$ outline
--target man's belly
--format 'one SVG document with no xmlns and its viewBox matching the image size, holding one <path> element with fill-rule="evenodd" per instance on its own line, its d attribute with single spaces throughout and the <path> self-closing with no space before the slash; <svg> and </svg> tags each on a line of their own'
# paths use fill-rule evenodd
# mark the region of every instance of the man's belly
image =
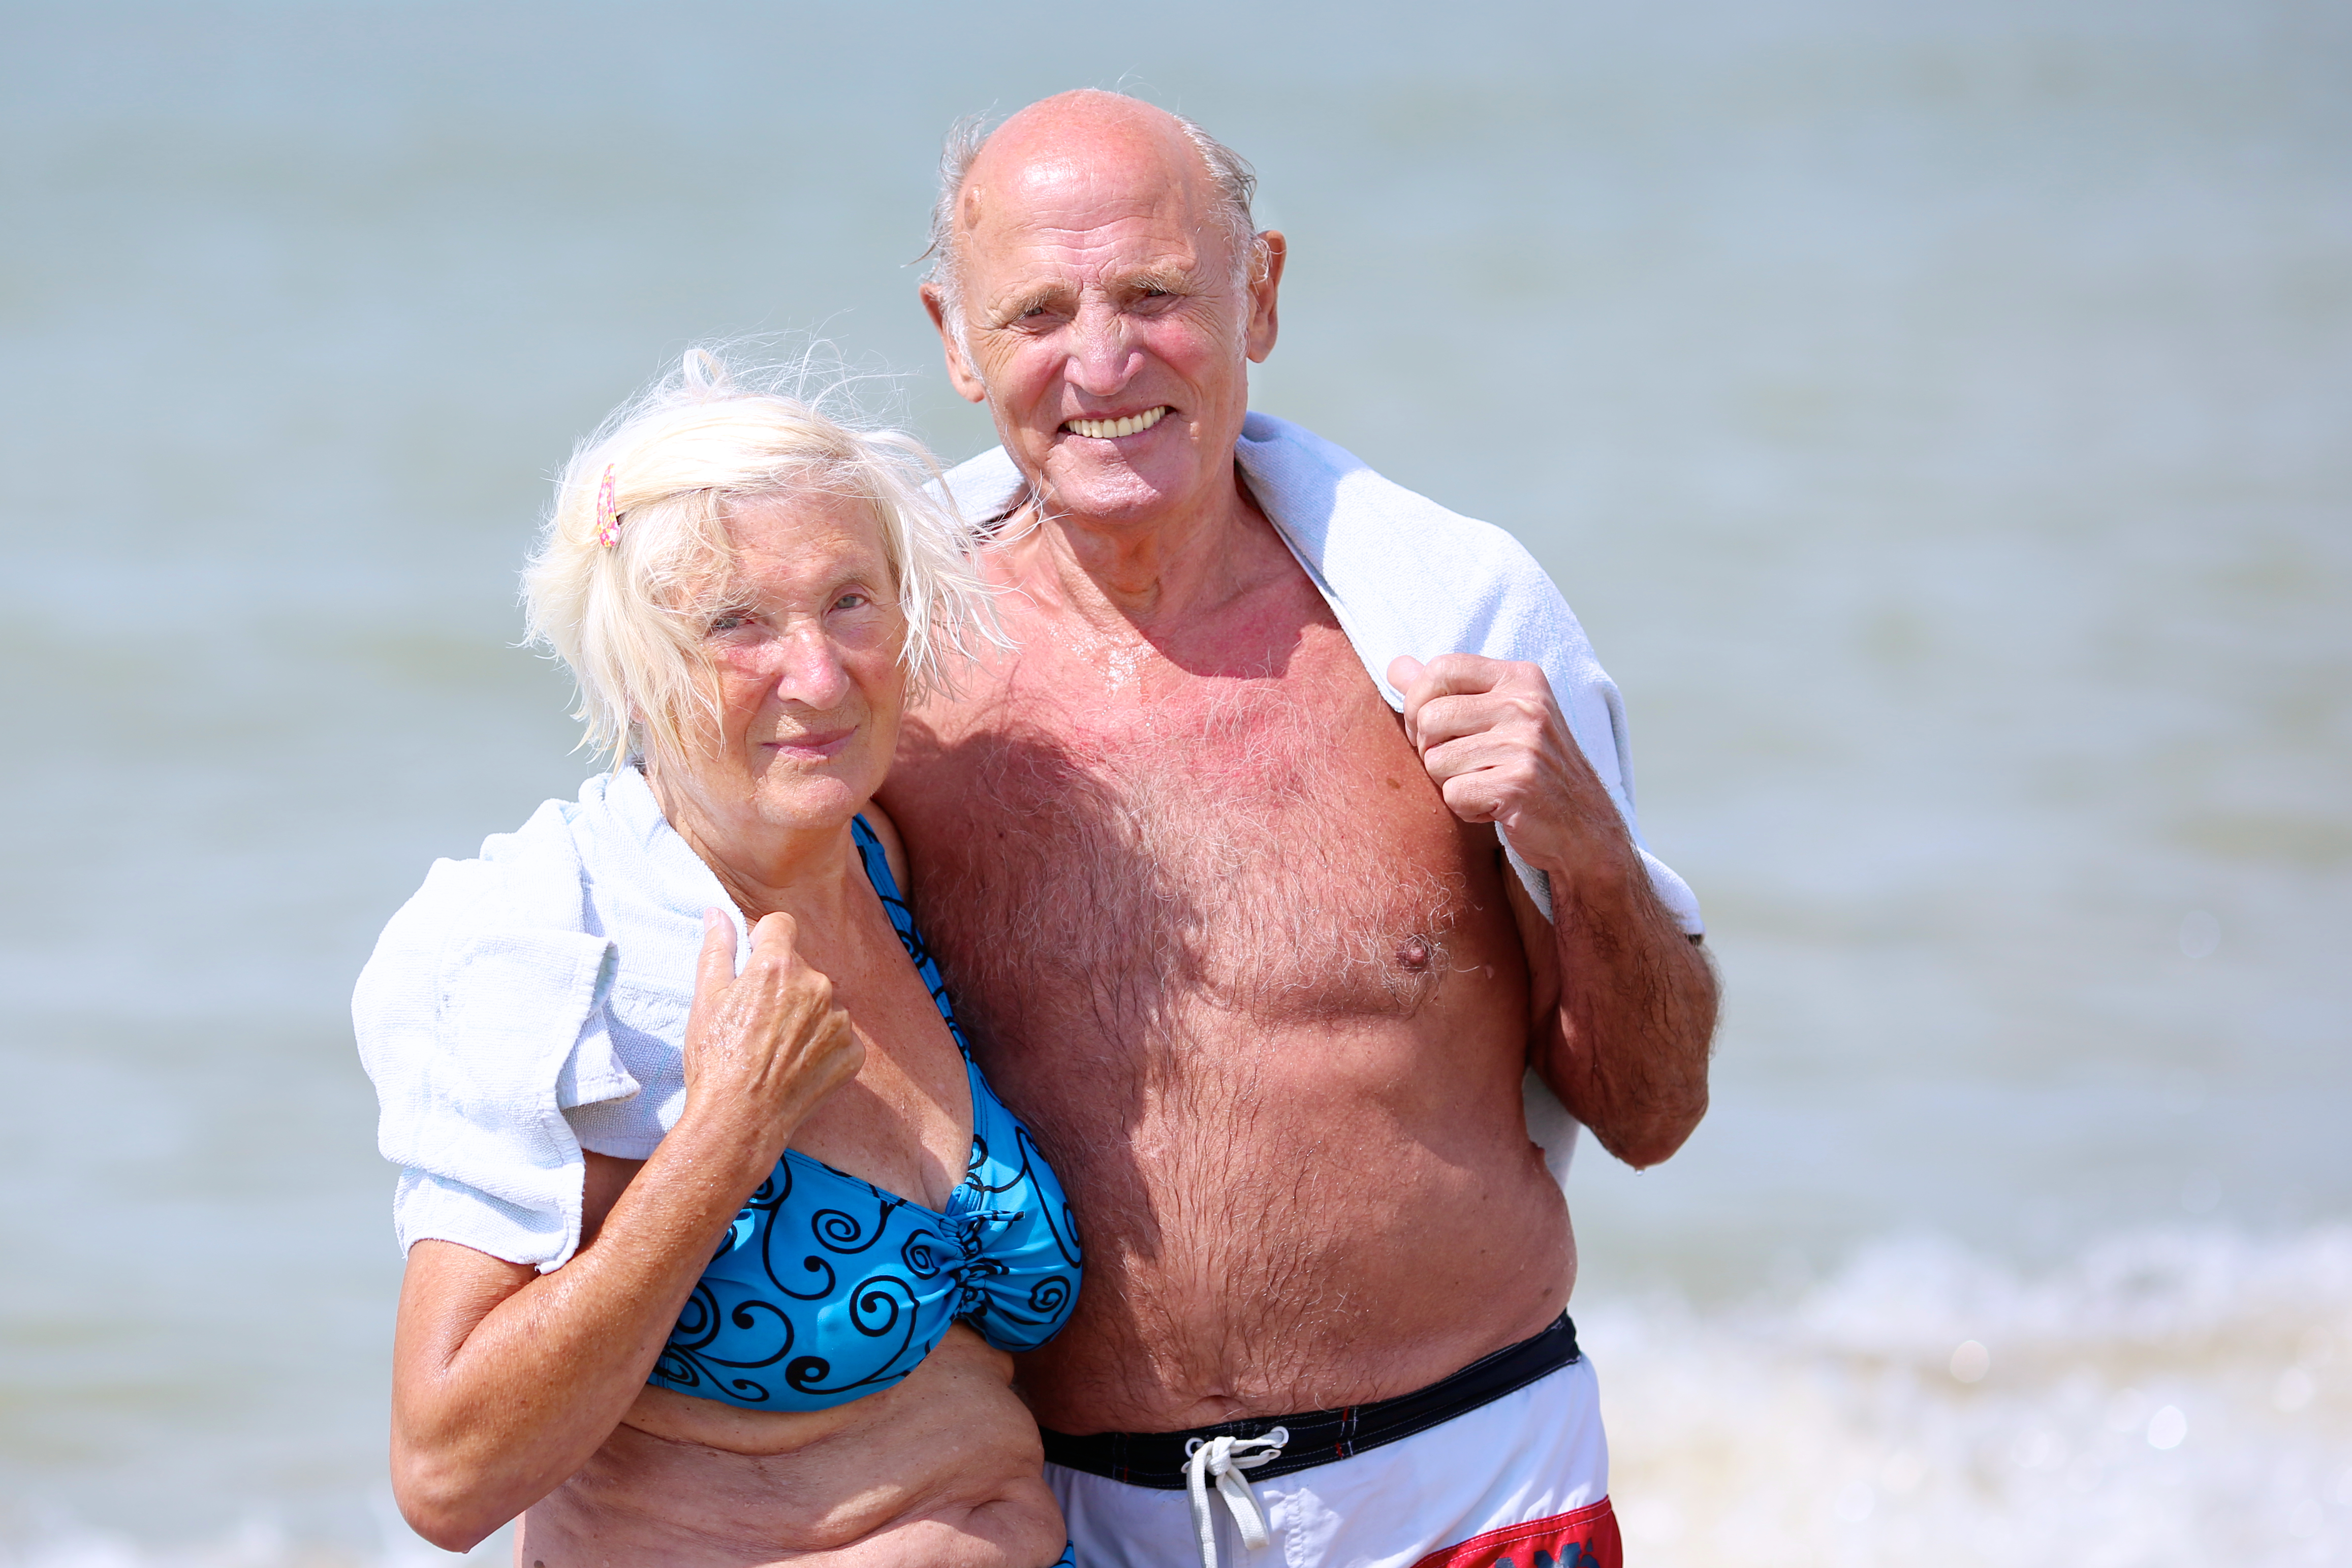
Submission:
<svg viewBox="0 0 2352 1568">
<path fill-rule="evenodd" d="M 1575 1257 L 1565 1202 L 1524 1130 L 1518 1051 L 1494 1039 L 1432 1042 L 1429 1018 L 1266 1027 L 1228 1014 L 1187 1020 L 1185 1058 L 1129 1083 L 1052 1072 L 1041 1052 L 1010 1070 L 1076 1202 L 1088 1272 L 1075 1319 L 1054 1342 L 1020 1361 L 1020 1381 L 1043 1426 L 1068 1432 L 1175 1430 L 1244 1416 L 1331 1408 L 1411 1393 L 1546 1326 L 1562 1309 L 1572 1283 Z"/>
<path fill-rule="evenodd" d="M 580 1472 L 525 1514 L 516 1560 L 522 1568 L 638 1563 L 692 1568 L 742 1568 L 783 1561 L 836 1568 L 1047 1568 L 1065 1544 L 1059 1513 L 1045 1485 L 1035 1423 L 1009 1385 L 1009 1360 L 959 1325 L 911 1375 L 891 1390 L 828 1411 L 765 1414 L 649 1387 L 609 1440 Z"/>
</svg>

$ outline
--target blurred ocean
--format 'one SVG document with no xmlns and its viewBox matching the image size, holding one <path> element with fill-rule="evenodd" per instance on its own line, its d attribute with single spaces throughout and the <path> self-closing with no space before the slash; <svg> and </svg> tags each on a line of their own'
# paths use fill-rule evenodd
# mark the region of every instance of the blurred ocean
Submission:
<svg viewBox="0 0 2352 1568">
<path fill-rule="evenodd" d="M 1702 0 L 1658 5 L 1040 6 L 3 3 L 0 19 L 0 637 L 22 759 L 1 784 L 0 1563 L 33 1568 L 420 1563 L 446 1560 L 400 1528 L 383 1481 L 388 1335 L 398 1267 L 345 1000 L 375 931 L 437 854 L 461 855 L 580 780 L 561 678 L 516 647 L 515 568 L 570 442 L 690 340 L 731 332 L 817 333 L 898 382 L 900 414 L 951 458 L 989 440 L 945 384 L 913 292 L 938 140 L 950 121 L 1076 84 L 1121 85 L 1196 116 L 1255 160 L 1292 252 L 1281 345 L 1255 395 L 1455 508 L 1510 526 L 1555 572 L 1630 700 L 1648 837 L 1705 898 L 1730 991 L 1711 1117 L 1684 1154 L 1639 1178 L 1588 1147 L 1574 1179 L 1585 1269 L 1574 1311 L 1602 1375 L 1632 1560 L 1655 1565 L 2352 1563 L 2352 10 L 2331 0 Z"/>
</svg>

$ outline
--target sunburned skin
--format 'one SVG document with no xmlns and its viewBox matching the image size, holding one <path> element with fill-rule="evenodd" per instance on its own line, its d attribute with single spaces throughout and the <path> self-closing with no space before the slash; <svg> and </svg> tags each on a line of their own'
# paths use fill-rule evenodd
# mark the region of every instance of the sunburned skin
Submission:
<svg viewBox="0 0 2352 1568">
<path fill-rule="evenodd" d="M 1359 1404 L 1423 1387 L 1547 1325 L 1569 1298 L 1575 1256 L 1563 1198 L 1528 1137 L 1519 1086 L 1530 1064 L 1609 1151 L 1640 1167 L 1671 1156 L 1704 1113 L 1715 980 L 1654 892 L 1615 805 L 1581 754 L 1540 667 L 1446 648 L 1379 649 L 1405 714 L 1391 713 L 1325 604 L 1244 486 L 1234 458 L 1249 402 L 1247 368 L 1274 351 L 1288 241 L 1274 229 L 1249 235 L 1241 168 L 1162 110 L 1085 89 L 1033 103 L 992 133 L 963 169 L 939 273 L 921 289 L 954 388 L 987 408 L 1023 489 L 987 557 L 1015 646 L 910 716 L 880 798 L 906 830 L 915 902 L 992 1079 L 1061 1171 L 1088 1244 L 1088 1279 L 1071 1326 L 1020 1368 L 1041 1422 L 1064 1432 L 1154 1431 Z M 1497 829 L 1550 880 L 1557 921 L 1539 916 L 1499 860 Z M 1440 546 L 1401 531 L 1388 544 L 1402 557 Z"/>
<path fill-rule="evenodd" d="M 1526 1132 L 1519 1089 L 1531 1026 L 1529 973 L 1494 833 L 1453 816 L 1328 609 L 1295 563 L 1165 645 L 1070 614 L 1011 561 L 1006 611 L 1020 648 L 976 673 L 962 701 L 937 700 L 910 717 L 885 796 L 908 842 L 919 912 L 990 1079 L 1034 1130 L 1070 1191 L 1089 1252 L 1077 1315 L 1055 1343 L 1022 1359 L 1022 1383 L 1043 1425 L 1069 1432 L 1175 1430 L 1235 1417 L 1332 1407 L 1407 1393 L 1546 1326 L 1568 1296 L 1575 1263 L 1565 1205 Z M 1287 559 L 1261 519 L 1257 543 Z"/>
</svg>

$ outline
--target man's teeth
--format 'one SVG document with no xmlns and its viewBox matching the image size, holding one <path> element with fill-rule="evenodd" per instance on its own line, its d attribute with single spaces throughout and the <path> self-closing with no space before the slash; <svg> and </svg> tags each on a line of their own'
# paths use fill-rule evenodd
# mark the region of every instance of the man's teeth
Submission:
<svg viewBox="0 0 2352 1568">
<path fill-rule="evenodd" d="M 1082 437 L 1114 439 L 1151 428 L 1168 411 L 1168 407 L 1161 405 L 1127 418 L 1113 420 L 1075 419 L 1066 422 L 1065 428 Z"/>
</svg>

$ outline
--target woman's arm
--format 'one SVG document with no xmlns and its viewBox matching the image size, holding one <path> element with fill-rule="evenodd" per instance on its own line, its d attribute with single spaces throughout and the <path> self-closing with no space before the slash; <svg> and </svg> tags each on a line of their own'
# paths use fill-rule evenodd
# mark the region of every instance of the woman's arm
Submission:
<svg viewBox="0 0 2352 1568">
<path fill-rule="evenodd" d="M 709 910 L 684 1051 L 687 1100 L 678 1121 L 632 1180 L 625 1162 L 593 1160 L 589 1209 L 611 1202 L 599 1229 L 565 1267 L 546 1275 L 451 1242 L 420 1241 L 410 1250 L 395 1336 L 392 1462 L 394 1488 L 404 1515 L 421 1536 L 447 1550 L 466 1551 L 572 1476 L 611 1434 L 641 1390 L 719 1235 L 775 1164 L 792 1133 L 822 1099 L 856 1075 L 862 1053 L 826 978 L 796 957 L 791 917 L 772 913 L 754 929 L 752 953 L 740 976 L 732 975 L 732 927 Z"/>
</svg>

